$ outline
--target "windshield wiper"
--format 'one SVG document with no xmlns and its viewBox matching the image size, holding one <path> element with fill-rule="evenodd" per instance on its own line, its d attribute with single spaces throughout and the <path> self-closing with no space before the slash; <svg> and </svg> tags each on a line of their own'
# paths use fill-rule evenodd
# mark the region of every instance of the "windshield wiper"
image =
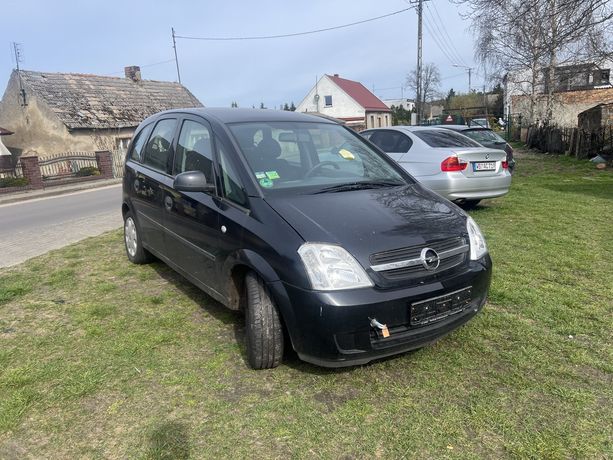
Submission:
<svg viewBox="0 0 613 460">
<path fill-rule="evenodd" d="M 398 186 L 405 185 L 405 183 L 397 181 L 369 181 L 365 182 L 358 182 L 339 184 L 327 187 L 314 192 L 314 194 L 325 193 L 331 193 L 366 189 L 370 189 L 388 187 L 394 187 Z"/>
</svg>

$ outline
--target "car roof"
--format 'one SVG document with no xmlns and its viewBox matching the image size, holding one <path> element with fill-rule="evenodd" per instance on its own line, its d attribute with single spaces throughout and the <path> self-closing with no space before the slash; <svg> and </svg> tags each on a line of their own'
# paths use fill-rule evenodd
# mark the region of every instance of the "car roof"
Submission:
<svg viewBox="0 0 613 460">
<path fill-rule="evenodd" d="M 379 128 L 371 128 L 365 131 L 388 130 L 407 131 L 411 132 L 420 131 L 435 130 L 439 131 L 443 129 L 443 125 L 419 126 L 396 125 L 396 126 L 383 127 Z"/>
<path fill-rule="evenodd" d="M 185 109 L 176 109 L 165 111 L 155 115 L 166 115 L 176 113 L 188 113 L 209 118 L 213 118 L 222 123 L 265 122 L 283 121 L 304 122 L 314 122 L 334 124 L 334 121 L 319 116 L 311 115 L 306 113 L 269 109 L 228 108 L 187 108 Z"/>
</svg>

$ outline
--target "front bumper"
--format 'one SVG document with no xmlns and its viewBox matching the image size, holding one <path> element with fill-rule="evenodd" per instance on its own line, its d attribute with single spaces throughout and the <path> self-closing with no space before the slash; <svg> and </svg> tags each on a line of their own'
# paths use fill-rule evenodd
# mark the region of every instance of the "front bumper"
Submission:
<svg viewBox="0 0 613 460">
<path fill-rule="evenodd" d="M 338 367 L 364 364 L 372 360 L 419 348 L 435 341 L 470 320 L 484 306 L 491 279 L 491 261 L 488 255 L 479 261 L 471 262 L 464 272 L 443 281 L 400 289 L 388 290 L 373 288 L 331 292 L 320 292 L 302 289 L 279 281 L 271 283 L 270 287 L 282 312 L 294 348 L 302 360 L 326 367 Z M 465 289 L 470 286 L 471 294 L 465 305 L 436 322 L 420 325 L 411 323 L 411 304 Z M 379 330 L 371 325 L 372 318 L 386 325 L 390 333 L 389 337 L 383 337 Z"/>
</svg>

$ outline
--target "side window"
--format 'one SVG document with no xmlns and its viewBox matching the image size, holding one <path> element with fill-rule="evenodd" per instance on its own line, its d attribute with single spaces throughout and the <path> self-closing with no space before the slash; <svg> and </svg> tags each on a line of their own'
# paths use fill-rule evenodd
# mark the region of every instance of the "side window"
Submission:
<svg viewBox="0 0 613 460">
<path fill-rule="evenodd" d="M 202 171 L 209 183 L 213 183 L 213 162 L 211 136 L 209 129 L 202 124 L 191 120 L 185 120 L 182 125 L 174 161 L 174 174 L 195 170 Z"/>
<path fill-rule="evenodd" d="M 168 174 L 172 172 L 172 146 L 173 138 L 177 123 L 177 119 L 164 119 L 157 123 L 147 144 L 145 150 L 144 164 L 152 168 Z"/>
<path fill-rule="evenodd" d="M 139 163 L 143 161 L 144 146 L 150 133 L 152 128 L 151 123 L 145 127 L 132 139 L 131 143 L 133 146 L 129 158 Z"/>
<path fill-rule="evenodd" d="M 371 131 L 365 131 L 367 132 L 362 132 L 360 133 L 362 137 L 364 137 L 366 139 L 370 139 L 373 134 L 373 132 Z"/>
<path fill-rule="evenodd" d="M 369 140 L 387 153 L 403 153 L 408 151 L 412 145 L 412 141 L 405 135 L 401 133 L 393 131 L 375 131 Z"/>
<path fill-rule="evenodd" d="M 218 142 L 218 148 L 220 169 L 223 194 L 226 198 L 242 206 L 246 206 L 247 202 L 247 197 L 239 177 L 222 145 Z"/>
</svg>

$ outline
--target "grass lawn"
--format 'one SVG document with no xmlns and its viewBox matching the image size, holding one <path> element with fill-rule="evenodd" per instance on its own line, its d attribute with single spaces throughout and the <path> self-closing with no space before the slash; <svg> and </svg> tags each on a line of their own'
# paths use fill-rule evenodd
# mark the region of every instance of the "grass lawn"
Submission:
<svg viewBox="0 0 613 460">
<path fill-rule="evenodd" d="M 141 267 L 127 263 L 119 230 L 42 256 L 16 267 L 0 271 L 0 458 L 201 458 L 205 457 L 386 458 L 613 458 L 613 173 L 569 158 L 519 153 L 512 193 L 470 212 L 486 234 L 495 266 L 490 299 L 484 311 L 466 325 L 431 347 L 360 367 L 337 370 L 317 368 L 290 356 L 277 370 L 252 372 L 245 364 L 242 317 L 220 306 L 161 263 Z"/>
</svg>

